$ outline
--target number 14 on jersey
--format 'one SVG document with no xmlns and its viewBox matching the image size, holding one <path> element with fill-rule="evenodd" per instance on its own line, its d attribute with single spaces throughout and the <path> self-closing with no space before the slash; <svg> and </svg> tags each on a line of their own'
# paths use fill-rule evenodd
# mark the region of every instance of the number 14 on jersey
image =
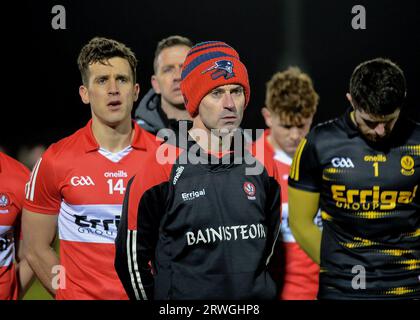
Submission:
<svg viewBox="0 0 420 320">
<path fill-rule="evenodd" d="M 111 195 L 118 192 L 122 195 L 125 192 L 126 188 L 125 188 L 123 183 L 123 179 L 120 179 L 116 180 L 116 182 L 112 179 L 108 179 L 107 181 L 109 188 L 109 194 L 111 194 Z"/>
</svg>

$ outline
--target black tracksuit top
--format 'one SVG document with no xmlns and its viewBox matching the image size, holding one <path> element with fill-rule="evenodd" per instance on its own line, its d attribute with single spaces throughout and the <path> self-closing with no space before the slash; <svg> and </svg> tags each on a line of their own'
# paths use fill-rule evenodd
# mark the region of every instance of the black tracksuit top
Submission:
<svg viewBox="0 0 420 320">
<path fill-rule="evenodd" d="M 159 164 L 155 154 L 149 156 L 148 165 L 141 168 L 128 184 L 116 241 L 115 268 L 130 298 L 135 299 L 179 300 L 184 299 L 192 300 L 213 299 L 233 300 L 242 299 L 276 299 L 277 287 L 270 273 L 276 259 L 271 259 L 279 234 L 281 205 L 277 171 L 273 165 L 260 163 L 247 151 L 227 153 L 221 157 L 207 154 L 194 142 L 189 141 L 185 149 L 165 143 L 160 147 L 166 148 L 170 159 L 169 163 Z M 201 152 L 200 159 L 211 163 L 196 163 L 188 156 L 197 151 Z M 262 173 L 248 176 L 246 170 L 258 165 Z"/>
</svg>

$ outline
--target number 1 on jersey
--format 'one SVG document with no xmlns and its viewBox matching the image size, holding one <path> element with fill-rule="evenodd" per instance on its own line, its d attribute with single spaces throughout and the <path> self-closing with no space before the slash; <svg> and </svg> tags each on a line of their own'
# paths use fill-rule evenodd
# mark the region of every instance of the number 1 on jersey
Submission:
<svg viewBox="0 0 420 320">
<path fill-rule="evenodd" d="M 379 176 L 379 164 L 378 162 L 374 162 L 373 164 L 374 170 L 374 176 L 377 177 Z"/>
<path fill-rule="evenodd" d="M 118 191 L 120 194 L 124 194 L 125 189 L 123 183 L 123 179 L 118 179 L 114 186 L 113 181 L 113 179 L 108 179 L 107 182 L 109 186 L 109 194 L 113 194 Z"/>
</svg>

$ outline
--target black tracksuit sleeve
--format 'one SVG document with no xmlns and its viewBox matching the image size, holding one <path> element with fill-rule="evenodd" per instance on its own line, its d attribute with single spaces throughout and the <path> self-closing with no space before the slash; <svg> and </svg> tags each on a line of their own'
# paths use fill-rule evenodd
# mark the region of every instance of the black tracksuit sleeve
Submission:
<svg viewBox="0 0 420 320">
<path fill-rule="evenodd" d="M 164 209 L 164 205 L 163 196 L 160 192 L 164 189 L 165 183 L 158 185 L 152 187 L 143 192 L 137 189 L 143 182 L 136 183 L 135 177 L 129 181 L 126 192 L 123 205 L 121 221 L 118 228 L 118 232 L 115 243 L 116 247 L 115 268 L 120 279 L 128 295 L 131 300 L 149 300 L 153 299 L 153 293 L 154 281 L 152 267 L 154 258 L 154 254 L 157 242 L 160 218 Z"/>
<path fill-rule="evenodd" d="M 280 186 L 276 179 L 270 176 L 269 179 L 267 194 L 266 210 L 267 226 L 267 233 L 266 262 L 267 268 L 270 273 L 274 272 L 278 270 L 278 266 L 273 264 L 278 264 L 278 259 L 274 258 L 275 251 L 278 247 L 280 239 L 279 235 L 280 233 L 281 211 L 281 199 Z"/>
</svg>

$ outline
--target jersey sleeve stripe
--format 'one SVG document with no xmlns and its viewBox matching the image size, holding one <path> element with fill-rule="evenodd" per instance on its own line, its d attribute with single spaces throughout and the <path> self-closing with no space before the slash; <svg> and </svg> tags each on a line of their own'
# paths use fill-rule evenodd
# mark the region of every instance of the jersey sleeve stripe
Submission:
<svg viewBox="0 0 420 320">
<path fill-rule="evenodd" d="M 276 244 L 278 240 L 279 236 L 281 232 L 280 226 L 279 224 L 276 236 L 273 242 L 272 248 L 270 254 L 267 259 L 266 261 L 266 265 L 268 265 L 272 256 L 273 256 Z"/>
<path fill-rule="evenodd" d="M 137 289 L 136 283 L 135 280 L 136 279 L 133 273 L 132 263 L 131 254 L 131 249 L 132 235 L 132 231 L 130 230 L 128 230 L 127 239 L 127 251 L 128 265 L 131 282 L 135 296 L 137 300 L 140 300 L 139 293 Z"/>
<path fill-rule="evenodd" d="M 294 157 L 292 163 L 290 175 L 290 178 L 294 179 L 295 174 L 295 170 L 296 164 L 297 159 L 296 159 L 298 151 L 300 150 L 301 144 L 299 144 L 297 150 L 295 152 Z"/>
<path fill-rule="evenodd" d="M 33 202 L 34 196 L 36 181 L 37 176 L 40 165 L 42 161 L 42 158 L 40 158 L 34 167 L 33 171 L 32 171 L 29 183 L 29 188 L 27 188 L 26 199 L 28 199 Z"/>
<path fill-rule="evenodd" d="M 295 154 L 291 171 L 291 178 L 296 181 L 299 180 L 299 171 L 301 155 L 302 153 L 307 140 L 306 139 L 302 139 Z"/>
<path fill-rule="evenodd" d="M 142 283 L 138 265 L 137 258 L 137 230 L 129 230 L 128 237 L 132 238 L 127 241 L 127 246 L 129 246 L 128 251 L 128 263 L 130 275 L 133 287 L 136 297 L 136 299 L 140 300 L 139 294 L 136 286 L 137 284 L 140 289 L 143 300 L 148 300 Z M 130 254 L 131 252 L 132 259 L 130 259 Z"/>
<path fill-rule="evenodd" d="M 301 156 L 303 152 L 304 148 L 306 144 L 306 140 L 307 139 L 303 140 L 301 148 L 300 148 L 297 160 L 296 167 L 296 176 L 295 178 L 297 182 L 299 180 L 299 176 L 300 162 Z"/>
</svg>

